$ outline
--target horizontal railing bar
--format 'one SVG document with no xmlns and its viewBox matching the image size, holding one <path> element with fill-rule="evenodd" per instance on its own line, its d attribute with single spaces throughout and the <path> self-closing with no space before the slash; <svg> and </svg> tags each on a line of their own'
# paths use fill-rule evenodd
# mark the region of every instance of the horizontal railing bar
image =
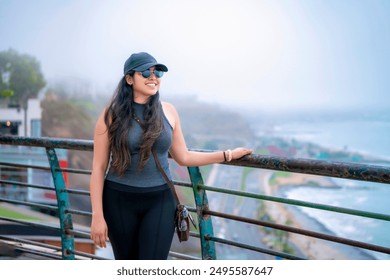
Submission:
<svg viewBox="0 0 390 280">
<path fill-rule="evenodd" d="M 248 218 L 244 218 L 239 216 L 208 210 L 203 210 L 203 214 L 215 216 L 229 219 L 252 224 L 273 228 L 285 231 L 313 237 L 330 241 L 344 244 L 362 248 L 383 253 L 390 254 L 390 248 L 385 247 L 353 240 L 321 233 L 292 227 L 254 219 Z"/>
<path fill-rule="evenodd" d="M 66 192 L 70 194 L 86 195 L 89 196 L 90 194 L 90 192 L 88 191 L 83 190 L 67 189 Z"/>
<path fill-rule="evenodd" d="M 42 185 L 29 184 L 29 183 L 13 181 L 5 180 L 0 180 L 0 184 L 1 183 L 9 185 L 15 185 L 23 187 L 29 187 L 37 189 L 42 189 L 51 191 L 55 191 L 54 187 L 49 187 Z"/>
<path fill-rule="evenodd" d="M 5 178 L 4 174 L 5 175 L 9 177 L 14 175 L 18 176 L 21 175 L 21 171 L 15 170 L 13 171 L 1 169 L 1 173 Z"/>
<path fill-rule="evenodd" d="M 61 231 L 60 227 L 50 226 L 46 224 L 44 224 L 22 220 L 8 218 L 0 216 L 0 220 L 2 220 L 10 222 L 15 222 L 17 223 L 35 227 L 40 228 L 44 228 L 59 232 Z M 76 229 L 68 229 L 67 232 L 67 234 L 74 234 L 75 237 L 81 237 L 83 238 L 90 239 L 90 234 Z"/>
<path fill-rule="evenodd" d="M 372 212 L 350 209 L 346 208 L 315 203 L 297 200 L 264 195 L 253 193 L 220 188 L 203 185 L 199 184 L 198 188 L 216 192 L 235 195 L 245 197 L 270 201 L 299 206 L 307 207 L 311 208 L 325 210 L 340 213 L 347 214 L 369 218 L 372 218 L 381 220 L 390 221 L 390 215 Z"/>
<path fill-rule="evenodd" d="M 9 166 L 13 167 L 28 168 L 38 169 L 42 170 L 51 171 L 50 167 L 41 166 L 28 164 L 9 163 L 7 163 L 9 162 L 0 162 L 0 166 Z"/>
<path fill-rule="evenodd" d="M 18 200 L 6 199 L 0 198 L 0 202 L 8 202 L 8 203 L 21 205 L 35 207 L 42 209 L 44 209 L 56 211 L 58 210 L 58 207 L 54 206 L 50 206 L 45 204 L 36 203 L 20 201 Z"/>
<path fill-rule="evenodd" d="M 192 188 L 192 183 L 188 182 L 180 181 L 173 180 L 174 185 L 186 187 Z"/>
<path fill-rule="evenodd" d="M 262 248 L 253 246 L 246 244 L 241 243 L 213 236 L 205 236 L 205 239 L 228 245 L 234 245 L 232 246 L 243 248 L 248 250 L 255 251 L 266 254 L 281 257 L 287 259 L 300 260 L 304 260 L 306 259 L 302 258 L 289 254 L 272 250 Z"/>
<path fill-rule="evenodd" d="M 7 166 L 23 168 L 29 168 L 38 169 L 42 170 L 51 171 L 50 167 L 41 166 L 28 164 L 11 163 L 5 162 L 0 162 L 0 166 Z M 69 168 L 55 168 L 56 171 L 71 173 L 83 174 L 90 175 L 92 171 L 90 170 L 75 169 Z"/>
<path fill-rule="evenodd" d="M 53 245 L 34 241 L 31 240 L 18 238 L 1 235 L 0 234 L 0 239 L 14 242 L 18 242 L 23 244 L 27 244 L 41 247 L 49 249 L 56 250 L 61 253 L 62 249 L 62 248 L 58 246 Z M 107 258 L 99 257 L 99 256 L 80 251 L 74 250 L 67 250 L 70 252 L 76 255 L 77 255 L 93 259 L 108 260 L 110 260 Z"/>
<path fill-rule="evenodd" d="M 93 151 L 93 140 L 79 140 L 63 138 L 44 137 L 36 138 L 28 137 L 6 136 L 0 136 L 0 144 L 12 145 L 21 146 L 29 146 L 50 148 L 54 148 L 69 149 L 78 150 Z"/>
<path fill-rule="evenodd" d="M 51 171 L 50 167 L 41 166 L 28 164 L 11 163 L 5 162 L 0 162 L 0 166 L 7 166 L 23 168 L 29 168 L 38 169 L 42 170 Z M 69 168 L 55 168 L 56 171 L 71 173 L 83 174 L 90 175 L 92 171 L 90 170 L 75 169 Z"/>
<path fill-rule="evenodd" d="M 322 176 L 364 181 L 376 182 L 381 183 L 390 184 L 390 167 L 375 165 L 371 165 L 359 163 L 343 162 L 329 161 L 309 159 L 287 158 L 273 156 L 255 155 L 249 155 L 240 160 L 230 163 L 238 166 L 242 166 L 284 171 L 296 173 L 317 175 Z"/>
<path fill-rule="evenodd" d="M 68 232 L 70 234 L 74 234 L 75 236 L 89 239 L 90 237 L 90 232 L 86 232 L 74 229 L 69 229 Z M 190 231 L 190 236 L 197 237 L 199 238 L 200 237 L 198 233 Z"/>
<path fill-rule="evenodd" d="M 47 252 L 45 253 L 41 251 L 35 250 L 27 249 L 20 247 L 19 247 L 15 250 L 22 250 L 29 253 L 38 255 L 50 258 L 60 259 L 61 261 L 62 257 L 57 256 L 56 254 Z M 68 250 L 67 249 L 68 253 L 73 254 L 80 256 L 89 258 L 93 259 L 106 260 L 110 260 L 107 258 L 99 257 L 99 256 L 87 253 L 80 251 L 72 250 Z M 81 260 L 80 257 L 79 260 Z"/>
<path fill-rule="evenodd" d="M 74 234 L 75 236 L 89 239 L 90 237 L 90 232 L 81 231 L 76 229 L 69 229 L 67 232 L 70 234 Z M 191 236 L 199 238 L 201 236 L 196 232 L 190 231 L 190 234 Z"/>
<path fill-rule="evenodd" d="M 45 248 L 49 249 L 56 250 L 61 253 L 62 249 L 62 248 L 58 246 L 48 244 L 29 240 L 28 239 L 24 239 L 0 235 L 0 239 L 5 240 L 22 243 L 23 244 L 27 244 Z M 110 260 L 107 258 L 99 257 L 99 256 L 80 251 L 74 250 L 68 250 L 69 252 L 74 254 L 77 255 L 93 259 L 108 260 Z M 23 247 L 17 247 L 17 249 L 18 249 Z"/>
<path fill-rule="evenodd" d="M 27 253 L 44 257 L 52 259 L 62 260 L 62 256 L 61 255 L 57 255 L 53 253 L 44 252 L 36 250 L 28 249 L 20 247 L 15 248 L 15 250 L 23 253 Z"/>
<path fill-rule="evenodd" d="M 78 237 L 82 237 L 85 238 L 90 239 L 90 234 L 89 232 L 85 232 L 74 229 L 68 229 L 67 233 L 68 232 L 70 234 L 72 234 Z"/>
<path fill-rule="evenodd" d="M 390 167 L 378 165 L 358 163 L 344 162 L 331 161 L 297 158 L 292 158 L 276 156 L 253 154 L 244 156 L 240 159 L 221 163 L 227 165 L 246 167 L 251 167 L 259 169 L 266 169 L 290 172 L 294 173 L 309 174 L 328 177 L 334 177 L 353 180 L 366 181 L 390 184 Z M 212 152 L 212 150 L 190 149 L 194 151 L 207 152 Z"/>
<path fill-rule="evenodd" d="M 8 236 L 0 235 L 0 239 L 10 241 L 37 246 L 39 246 L 45 248 L 54 250 L 58 250 L 59 252 L 63 251 L 61 247 L 45 243 L 33 241 L 28 239 L 17 238 Z"/>
<path fill-rule="evenodd" d="M 59 171 L 69 173 L 83 174 L 90 175 L 92 171 L 90 170 L 75 169 L 69 168 L 55 168 L 56 171 Z"/>
<path fill-rule="evenodd" d="M 59 232 L 61 232 L 61 231 L 60 227 L 51 226 L 46 224 L 39 223 L 27 221 L 25 220 L 13 219 L 1 216 L 0 215 L 0 220 L 16 223 L 26 225 L 35 227 L 40 228 L 44 228 Z"/>
<path fill-rule="evenodd" d="M 67 249 L 68 253 L 78 255 L 83 257 L 92 258 L 90 259 L 106 260 L 111 260 L 108 258 L 106 258 L 84 252 L 75 250 L 68 250 Z"/>
<path fill-rule="evenodd" d="M 15 185 L 23 187 L 29 187 L 33 188 L 46 190 L 51 191 L 55 191 L 54 187 L 49 187 L 41 185 L 32 184 L 21 182 L 5 180 L 0 180 L 0 183 L 3 183 L 9 185 Z M 79 190 L 67 189 L 66 192 L 68 193 L 82 195 L 90 195 L 90 193 L 89 191 Z"/>
<path fill-rule="evenodd" d="M 92 213 L 90 212 L 79 210 L 72 209 L 68 209 L 64 211 L 66 212 L 64 213 L 68 213 L 75 214 L 85 216 L 92 216 Z"/>
</svg>

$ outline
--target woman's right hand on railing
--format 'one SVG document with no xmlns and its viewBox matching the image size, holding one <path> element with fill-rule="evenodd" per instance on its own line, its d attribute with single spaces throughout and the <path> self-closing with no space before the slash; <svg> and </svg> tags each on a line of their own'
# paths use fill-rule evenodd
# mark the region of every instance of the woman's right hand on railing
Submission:
<svg viewBox="0 0 390 280">
<path fill-rule="evenodd" d="M 92 216 L 91 228 L 91 232 L 90 236 L 96 245 L 102 247 L 100 248 L 105 248 L 106 246 L 106 241 L 108 241 L 108 230 L 106 222 L 103 216 L 99 215 L 100 216 Z"/>
</svg>

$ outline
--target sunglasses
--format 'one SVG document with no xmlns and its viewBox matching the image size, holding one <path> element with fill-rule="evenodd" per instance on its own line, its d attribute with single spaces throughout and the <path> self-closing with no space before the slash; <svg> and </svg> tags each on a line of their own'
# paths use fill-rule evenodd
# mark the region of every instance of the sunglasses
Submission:
<svg viewBox="0 0 390 280">
<path fill-rule="evenodd" d="M 153 72 L 157 78 L 161 78 L 163 76 L 164 72 L 160 70 L 156 70 L 152 71 L 148 70 L 143 70 L 145 71 L 140 72 L 144 78 L 149 78 L 152 74 Z"/>
</svg>

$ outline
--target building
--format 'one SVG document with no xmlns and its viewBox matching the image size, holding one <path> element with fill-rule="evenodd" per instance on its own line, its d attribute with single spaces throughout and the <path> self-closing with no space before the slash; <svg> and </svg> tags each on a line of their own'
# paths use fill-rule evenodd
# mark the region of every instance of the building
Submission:
<svg viewBox="0 0 390 280">
<path fill-rule="evenodd" d="M 42 127 L 42 110 L 39 99 L 29 99 L 26 111 L 19 106 L 15 106 L 3 105 L 0 109 L 0 135 L 8 135 L 24 137 L 41 137 Z M 26 165 L 49 166 L 45 149 L 43 148 L 17 146 L 0 145 L 0 162 L 8 162 Z M 51 173 L 44 170 L 29 168 L 9 167 L 0 165 L 0 178 L 2 181 L 19 182 L 24 182 L 29 184 L 54 186 L 52 182 Z M 0 182 L 0 194 L 9 199 L 13 199 L 50 204 L 56 204 L 55 192 L 39 189 L 22 187 L 8 183 Z M 59 150 L 57 155 L 59 158 L 61 166 L 67 167 L 67 158 L 65 150 Z"/>
<path fill-rule="evenodd" d="M 41 120 L 42 110 L 40 106 L 40 100 L 36 99 L 29 99 L 26 114 L 24 110 L 18 106 L 9 106 L 4 108 L 0 108 L 0 134 L 7 135 L 23 136 L 34 137 L 41 137 Z"/>
</svg>

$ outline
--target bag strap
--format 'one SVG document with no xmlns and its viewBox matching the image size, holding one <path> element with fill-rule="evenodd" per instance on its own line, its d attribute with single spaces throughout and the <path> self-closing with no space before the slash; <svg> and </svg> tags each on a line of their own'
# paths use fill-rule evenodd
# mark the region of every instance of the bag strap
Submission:
<svg viewBox="0 0 390 280">
<path fill-rule="evenodd" d="M 162 175 L 169 186 L 178 205 L 180 202 L 174 186 L 171 180 L 170 180 L 162 167 L 157 155 L 154 149 L 152 149 L 152 153 L 154 157 L 156 165 Z M 141 120 L 137 117 L 135 113 L 133 111 L 132 115 L 133 119 L 139 124 L 142 129 L 145 129 L 144 125 Z"/>
<path fill-rule="evenodd" d="M 167 183 L 171 189 L 175 199 L 178 205 L 180 202 L 174 186 L 172 182 L 168 177 L 166 173 L 162 167 L 157 155 L 154 149 L 152 149 L 152 151 L 156 164 L 156 165 L 163 176 Z"/>
<path fill-rule="evenodd" d="M 169 179 L 162 167 L 159 160 L 157 155 L 154 149 L 153 148 L 152 152 L 155 159 L 156 164 L 158 168 L 162 174 L 167 183 L 171 189 L 175 199 L 178 205 L 180 204 L 179 198 L 178 197 L 174 186 L 171 180 L 169 180 Z M 189 213 L 188 217 L 191 222 L 196 229 L 197 229 L 195 222 L 190 214 Z"/>
</svg>

